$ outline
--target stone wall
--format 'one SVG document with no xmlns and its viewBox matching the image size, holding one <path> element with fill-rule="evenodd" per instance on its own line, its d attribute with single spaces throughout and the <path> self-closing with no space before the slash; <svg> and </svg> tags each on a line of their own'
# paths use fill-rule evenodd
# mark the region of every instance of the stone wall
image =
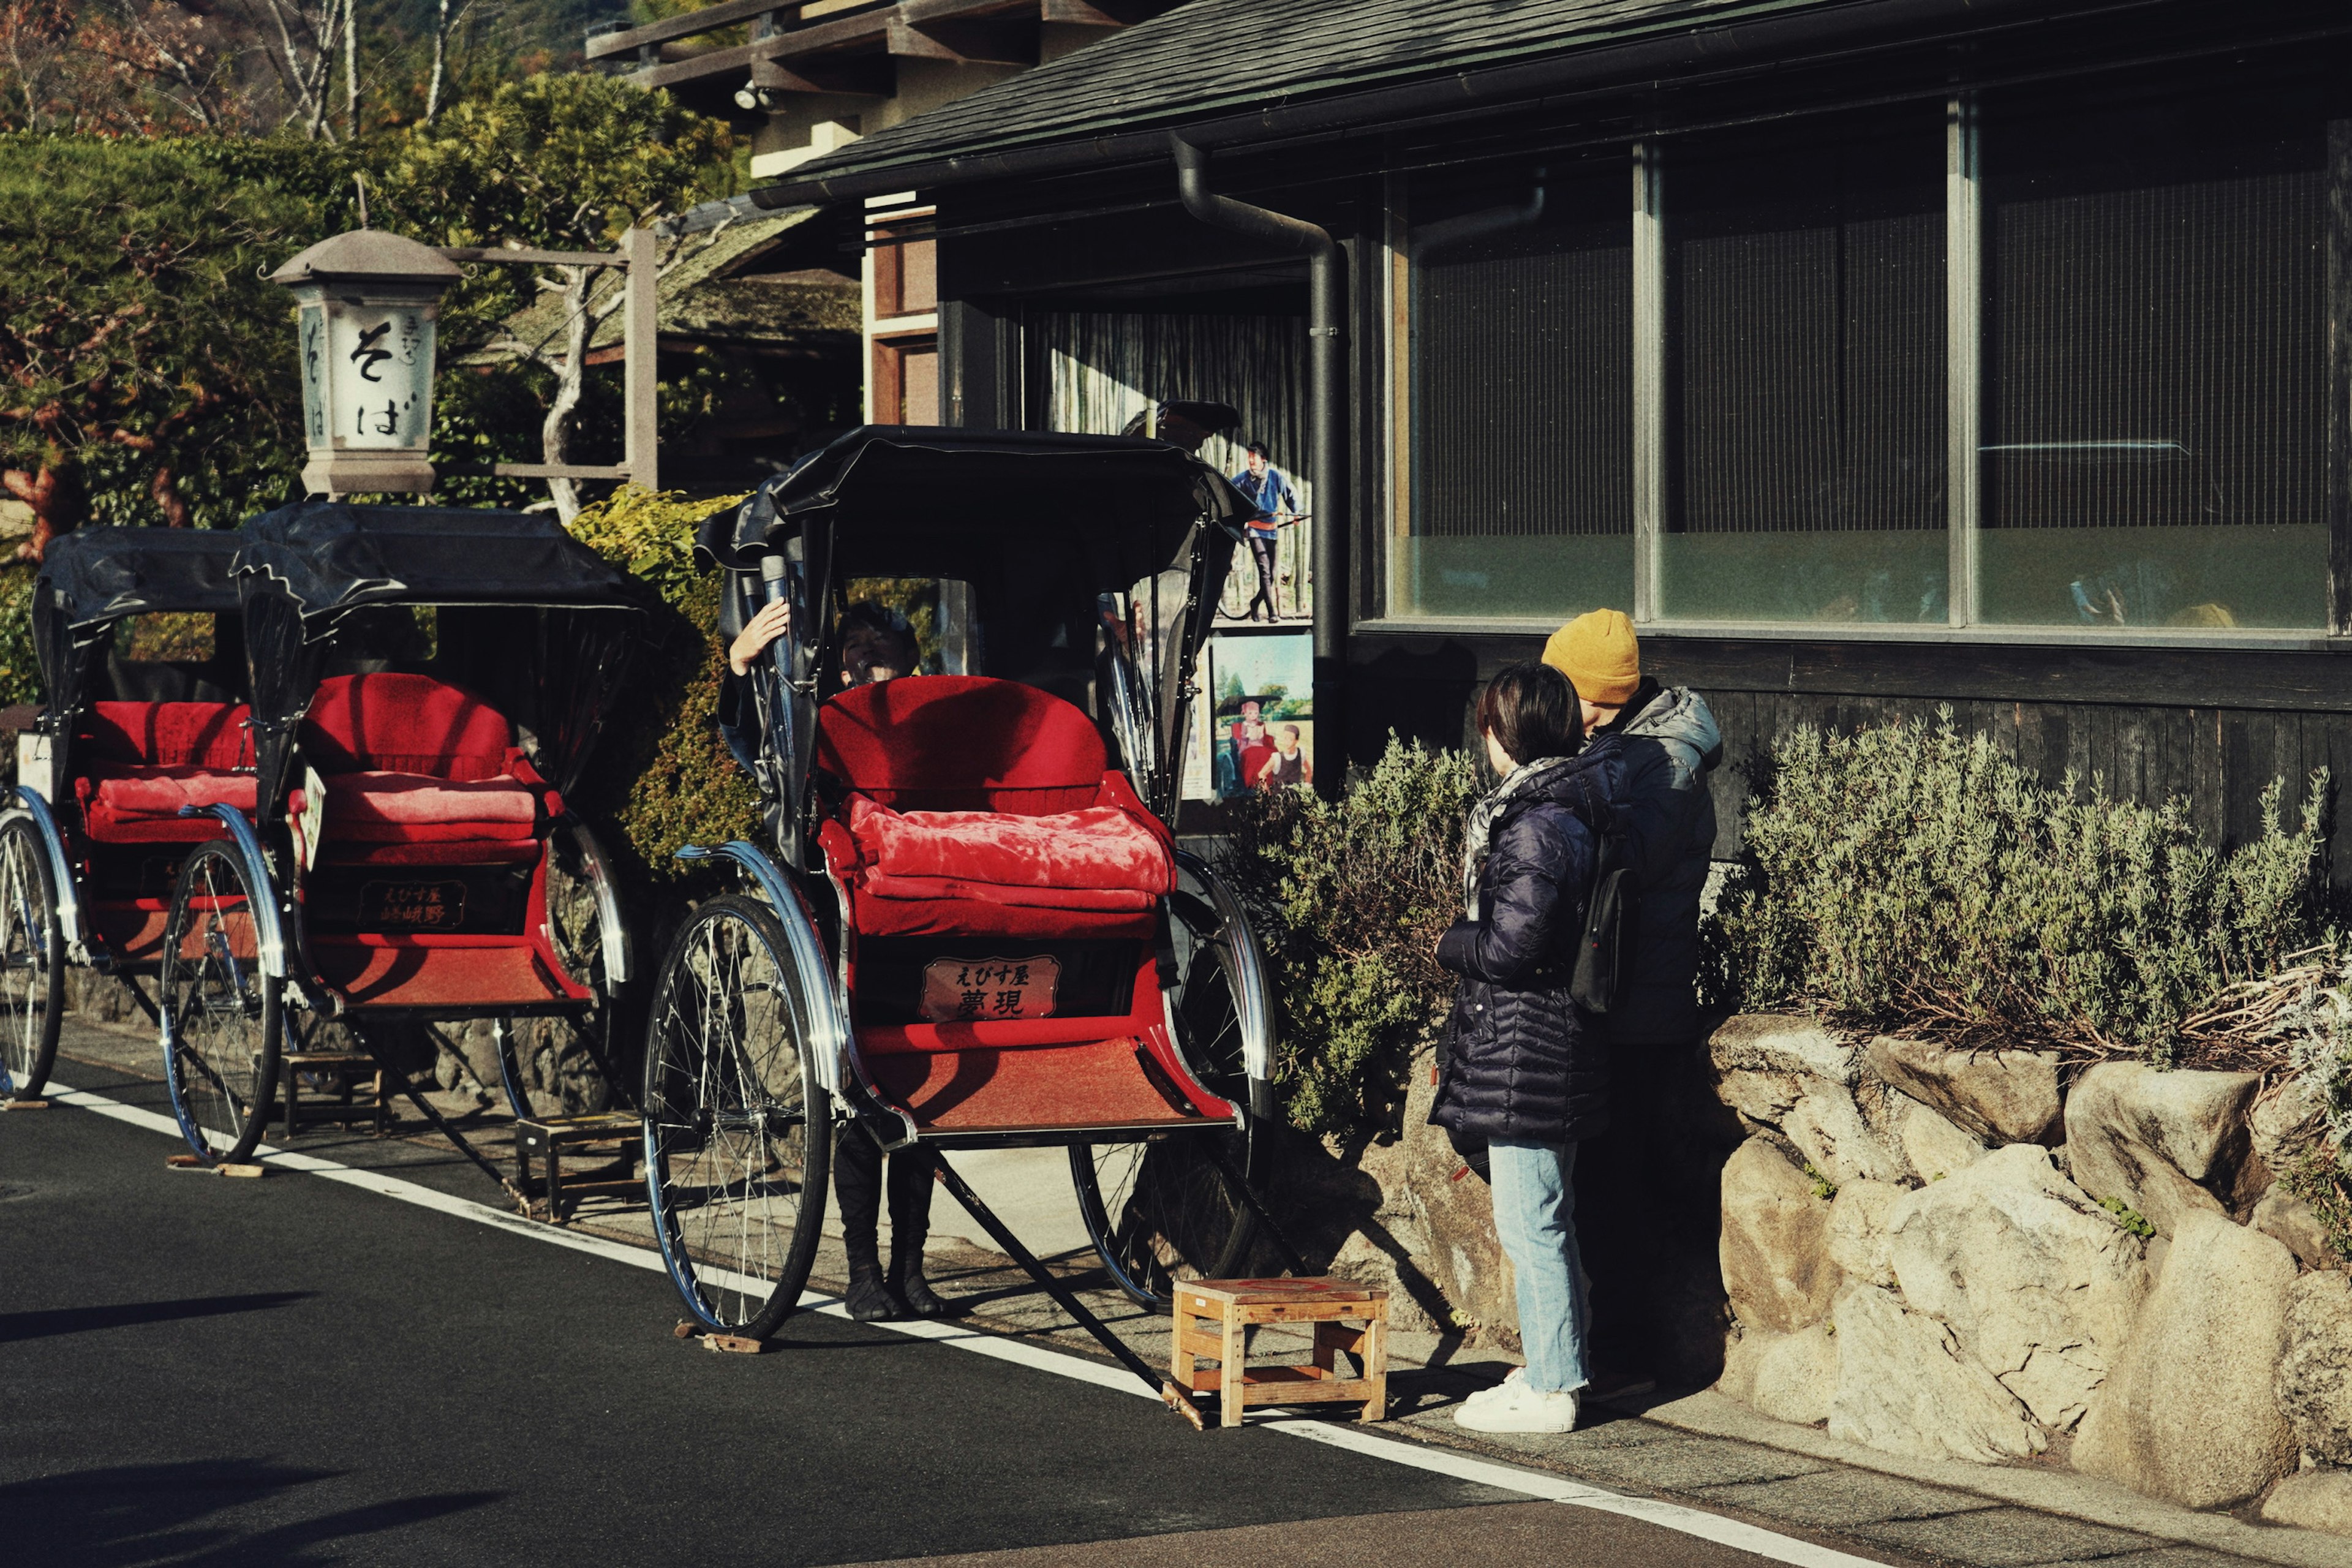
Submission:
<svg viewBox="0 0 2352 1568">
<path fill-rule="evenodd" d="M 2283 1190 L 2274 1174 L 2320 1137 L 2318 1109 L 2291 1083 L 2266 1090 L 2256 1074 L 2158 1070 L 2130 1060 L 2067 1072 L 2052 1054 L 1950 1049 L 1915 1040 L 1846 1040 L 1801 1017 L 1747 1016 L 1729 1019 L 1709 1043 L 1718 1092 L 1748 1135 L 1722 1169 L 1720 1266 L 1734 1320 L 1719 1388 L 1766 1414 L 1895 1453 L 1996 1463 L 2042 1456 L 2190 1508 L 2233 1508 L 2261 1498 L 2266 1519 L 2352 1532 L 2352 1281 L 2310 1209 Z"/>
</svg>

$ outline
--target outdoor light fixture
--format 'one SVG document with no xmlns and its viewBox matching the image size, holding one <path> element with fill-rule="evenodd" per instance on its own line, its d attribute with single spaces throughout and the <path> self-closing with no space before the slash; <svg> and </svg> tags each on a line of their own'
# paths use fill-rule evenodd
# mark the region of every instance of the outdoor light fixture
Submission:
<svg viewBox="0 0 2352 1568">
<path fill-rule="evenodd" d="M 392 233 L 363 228 L 334 236 L 304 250 L 270 276 L 295 292 L 308 460 L 300 476 L 308 492 L 331 495 L 430 491 L 436 480 L 428 458 L 436 323 L 440 295 L 462 275 L 455 264 L 429 247 Z"/>
</svg>

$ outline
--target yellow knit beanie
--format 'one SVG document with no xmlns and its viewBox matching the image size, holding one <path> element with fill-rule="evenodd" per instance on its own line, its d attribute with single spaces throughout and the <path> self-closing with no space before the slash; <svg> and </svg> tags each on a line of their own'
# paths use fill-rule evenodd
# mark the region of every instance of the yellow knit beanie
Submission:
<svg viewBox="0 0 2352 1568">
<path fill-rule="evenodd" d="M 1582 700 L 1604 707 L 1622 706 L 1630 701 L 1639 686 L 1641 676 L 1637 642 L 1632 621 L 1619 610 L 1605 609 L 1590 612 L 1562 626 L 1547 642 L 1542 661 L 1566 675 Z"/>
</svg>

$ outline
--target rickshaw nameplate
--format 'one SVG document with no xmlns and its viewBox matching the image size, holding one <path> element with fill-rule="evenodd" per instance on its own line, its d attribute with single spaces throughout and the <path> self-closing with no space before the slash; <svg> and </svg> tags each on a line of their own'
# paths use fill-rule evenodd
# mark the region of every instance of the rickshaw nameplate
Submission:
<svg viewBox="0 0 2352 1568">
<path fill-rule="evenodd" d="M 1061 971 L 1059 961 L 1050 955 L 1037 954 L 1015 958 L 939 958 L 925 964 L 919 1011 L 925 1020 L 935 1023 L 1047 1017 L 1055 1014 Z"/>
<path fill-rule="evenodd" d="M 464 924 L 467 889 L 461 879 L 428 881 L 369 881 L 361 888 L 360 921 L 364 926 L 421 930 L 456 930 Z"/>
</svg>

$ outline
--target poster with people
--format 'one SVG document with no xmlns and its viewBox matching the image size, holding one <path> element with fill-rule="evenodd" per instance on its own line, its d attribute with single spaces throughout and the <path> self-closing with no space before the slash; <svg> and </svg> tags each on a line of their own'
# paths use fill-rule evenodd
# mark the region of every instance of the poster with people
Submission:
<svg viewBox="0 0 2352 1568">
<path fill-rule="evenodd" d="M 1235 799 L 1252 793 L 1311 784 L 1314 775 L 1312 674 L 1312 638 L 1310 634 L 1222 631 L 1213 636 L 1207 652 L 1212 708 L 1210 798 Z"/>
</svg>

